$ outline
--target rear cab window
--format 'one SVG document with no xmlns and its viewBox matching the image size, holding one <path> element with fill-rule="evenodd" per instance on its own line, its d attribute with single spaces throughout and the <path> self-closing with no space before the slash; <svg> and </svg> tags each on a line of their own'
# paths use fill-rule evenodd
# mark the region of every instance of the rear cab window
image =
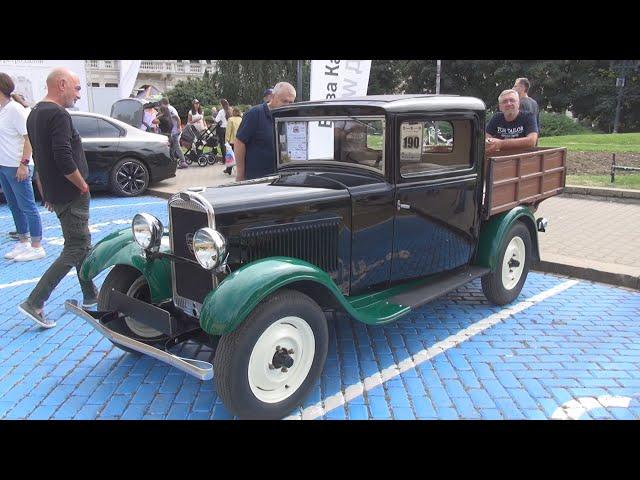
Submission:
<svg viewBox="0 0 640 480">
<path fill-rule="evenodd" d="M 468 120 L 455 120 L 411 119 L 400 122 L 399 151 L 400 174 L 404 178 L 457 171 L 473 168 L 472 141 L 472 122 Z"/>
</svg>

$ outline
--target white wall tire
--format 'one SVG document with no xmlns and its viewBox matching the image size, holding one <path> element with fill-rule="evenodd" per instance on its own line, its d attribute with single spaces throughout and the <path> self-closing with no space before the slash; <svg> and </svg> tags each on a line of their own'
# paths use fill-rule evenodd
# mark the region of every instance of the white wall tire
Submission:
<svg viewBox="0 0 640 480">
<path fill-rule="evenodd" d="M 498 263 L 494 271 L 484 276 L 481 281 L 484 294 L 489 301 L 497 305 L 504 305 L 513 301 L 520 293 L 526 280 L 531 263 L 532 251 L 531 235 L 526 225 L 519 221 L 513 225 L 505 236 L 498 257 Z"/>
<path fill-rule="evenodd" d="M 328 350 L 328 329 L 323 311 L 309 296 L 297 291 L 284 289 L 263 300 L 235 331 L 220 338 L 214 361 L 214 378 L 217 392 L 227 409 L 241 418 L 276 419 L 285 417 L 296 407 L 300 405 L 321 374 Z"/>
</svg>

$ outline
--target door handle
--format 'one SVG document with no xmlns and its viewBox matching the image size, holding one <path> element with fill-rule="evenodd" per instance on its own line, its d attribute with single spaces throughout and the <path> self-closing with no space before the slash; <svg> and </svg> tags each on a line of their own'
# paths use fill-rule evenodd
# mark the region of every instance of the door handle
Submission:
<svg viewBox="0 0 640 480">
<path fill-rule="evenodd" d="M 404 209 L 405 210 L 410 210 L 411 208 L 412 207 L 408 204 L 403 204 L 399 199 L 397 202 L 397 210 L 400 211 Z"/>
</svg>

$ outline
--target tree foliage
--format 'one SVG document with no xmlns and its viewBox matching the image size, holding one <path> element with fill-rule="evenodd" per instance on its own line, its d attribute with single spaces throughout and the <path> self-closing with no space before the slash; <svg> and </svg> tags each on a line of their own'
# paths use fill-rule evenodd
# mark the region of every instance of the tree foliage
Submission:
<svg viewBox="0 0 640 480">
<path fill-rule="evenodd" d="M 527 77 L 532 83 L 530 94 L 538 103 L 542 111 L 564 113 L 568 109 L 581 121 L 609 133 L 612 129 L 619 90 L 616 86 L 616 77 L 620 75 L 620 61 L 598 60 L 441 60 L 441 72 L 440 93 L 474 96 L 482 99 L 490 110 L 497 111 L 497 97 L 502 90 L 512 87 L 515 79 L 519 77 Z M 435 93 L 436 73 L 436 60 L 373 60 L 369 86 L 369 94 L 412 93 Z M 631 64 L 637 68 L 627 70 L 619 132 L 640 130 L 640 62 L 635 61 Z"/>
<path fill-rule="evenodd" d="M 616 85 L 616 77 L 620 76 L 621 61 L 599 60 L 445 60 L 441 62 L 440 93 L 474 96 L 482 99 L 490 110 L 497 111 L 497 97 L 502 90 L 512 87 L 516 77 L 527 77 L 532 83 L 529 94 L 539 103 L 541 111 L 563 113 L 568 110 L 583 123 L 606 132 L 612 132 L 619 89 Z M 264 89 L 273 86 L 280 81 L 287 81 L 297 87 L 297 60 L 218 60 L 214 73 L 201 79 L 180 82 L 168 94 L 170 101 L 185 118 L 193 98 L 197 97 L 203 105 L 217 105 L 220 98 L 226 98 L 232 105 L 243 104 L 255 105 L 261 102 Z M 372 60 L 368 94 L 421 93 L 435 94 L 436 60 Z M 632 61 L 634 68 L 627 69 L 621 113 L 619 132 L 640 131 L 640 62 Z M 309 99 L 310 61 L 303 62 L 303 92 L 297 92 L 297 101 Z"/>
</svg>

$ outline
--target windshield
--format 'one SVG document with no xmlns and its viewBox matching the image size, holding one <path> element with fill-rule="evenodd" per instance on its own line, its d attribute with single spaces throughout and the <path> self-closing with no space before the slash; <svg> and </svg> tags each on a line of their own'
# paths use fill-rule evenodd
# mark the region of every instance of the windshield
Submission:
<svg viewBox="0 0 640 480">
<path fill-rule="evenodd" d="M 296 162 L 314 161 L 344 163 L 354 164 L 384 172 L 384 143 L 385 123 L 383 117 L 337 117 L 316 119 L 278 119 L 276 128 L 278 132 L 279 165 L 284 165 Z"/>
</svg>

